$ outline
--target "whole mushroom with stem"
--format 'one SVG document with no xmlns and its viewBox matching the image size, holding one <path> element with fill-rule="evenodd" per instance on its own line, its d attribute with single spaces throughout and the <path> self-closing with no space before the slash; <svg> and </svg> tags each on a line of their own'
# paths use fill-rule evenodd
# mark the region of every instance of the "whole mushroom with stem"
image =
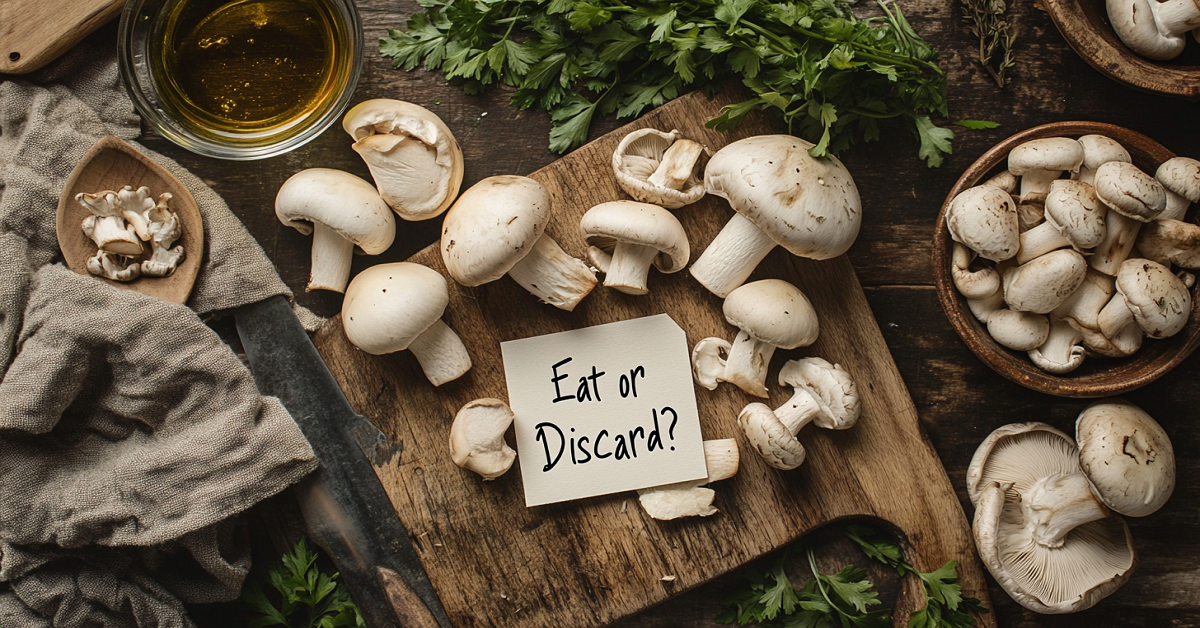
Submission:
<svg viewBox="0 0 1200 628">
<path fill-rule="evenodd" d="M 1137 54 L 1152 60 L 1170 60 L 1180 55 L 1185 47 L 1187 34 L 1200 26 L 1200 6 L 1193 0 L 1106 0 L 1107 15 L 1114 31 L 1123 43 Z"/>
<path fill-rule="evenodd" d="M 580 231 L 588 245 L 589 260 L 606 275 L 604 285 L 631 295 L 643 295 L 648 293 L 647 280 L 651 265 L 664 273 L 676 273 L 686 266 L 690 253 L 687 235 L 678 219 L 669 211 L 656 205 L 631 201 L 620 200 L 602 203 L 591 208 L 581 218 Z"/>
</svg>

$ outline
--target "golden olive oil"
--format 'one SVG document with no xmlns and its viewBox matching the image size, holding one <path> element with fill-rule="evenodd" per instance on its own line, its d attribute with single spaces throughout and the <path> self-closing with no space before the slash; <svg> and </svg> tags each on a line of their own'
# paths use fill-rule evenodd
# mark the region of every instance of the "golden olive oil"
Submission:
<svg viewBox="0 0 1200 628">
<path fill-rule="evenodd" d="M 163 104 L 178 121 L 199 134 L 250 140 L 285 131 L 320 113 L 337 97 L 335 76 L 350 55 L 343 49 L 345 27 L 324 0 L 176 0 L 160 13 L 158 48 L 150 51 L 155 82 Z"/>
</svg>

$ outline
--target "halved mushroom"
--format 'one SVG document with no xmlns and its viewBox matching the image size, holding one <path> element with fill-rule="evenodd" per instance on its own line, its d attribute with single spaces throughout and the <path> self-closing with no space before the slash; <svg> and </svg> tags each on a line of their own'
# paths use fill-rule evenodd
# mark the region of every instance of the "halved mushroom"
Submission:
<svg viewBox="0 0 1200 628">
<path fill-rule="evenodd" d="M 373 99 L 360 103 L 349 110 L 343 120 L 343 129 L 355 139 L 352 147 L 365 161 L 384 201 L 403 219 L 413 221 L 436 217 L 450 207 L 458 193 L 463 178 L 464 162 L 461 150 L 451 132 L 437 115 L 422 107 L 404 101 L 388 99 Z"/>
<path fill-rule="evenodd" d="M 588 254 L 593 264 L 606 274 L 604 285 L 632 295 L 648 294 L 647 281 L 651 264 L 665 274 L 678 272 L 686 266 L 690 253 L 687 235 L 678 219 L 664 208 L 652 204 L 621 200 L 602 203 L 591 208 L 582 216 L 579 230 L 589 245 Z"/>
<path fill-rule="evenodd" d="M 707 475 L 706 479 L 665 485 L 638 490 L 639 502 L 648 515 L 655 519 L 668 520 L 690 516 L 709 516 L 719 511 L 711 505 L 715 495 L 715 490 L 703 486 L 731 477 L 737 473 L 740 460 L 736 439 L 720 439 L 703 441 Z"/>
<path fill-rule="evenodd" d="M 80 193 L 75 196 L 75 200 L 87 208 L 93 214 L 85 218 L 82 224 L 82 231 L 96 243 L 99 250 L 110 254 L 130 257 L 141 255 L 143 251 L 141 240 L 136 231 L 124 218 L 122 207 L 116 192 L 102 191 L 94 194 Z"/>
<path fill-rule="evenodd" d="M 668 133 L 648 128 L 635 131 L 622 138 L 612 157 L 613 169 L 618 185 L 637 201 L 654 204 L 669 209 L 676 209 L 697 201 L 704 196 L 705 191 L 703 181 L 697 170 L 704 148 L 701 144 L 681 137 L 676 129 Z"/>
<path fill-rule="evenodd" d="M 492 480 L 509 471 L 516 457 L 516 452 L 504 441 L 504 436 L 515 417 L 508 405 L 499 399 L 491 398 L 481 398 L 469 402 L 458 411 L 451 425 L 449 439 L 451 457 L 457 466 L 477 473 L 485 480 Z"/>
</svg>

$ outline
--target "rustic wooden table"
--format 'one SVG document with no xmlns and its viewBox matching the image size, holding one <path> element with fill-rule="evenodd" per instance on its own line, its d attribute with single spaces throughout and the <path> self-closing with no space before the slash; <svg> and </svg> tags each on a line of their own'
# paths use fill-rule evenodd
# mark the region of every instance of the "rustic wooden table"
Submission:
<svg viewBox="0 0 1200 628">
<path fill-rule="evenodd" d="M 1086 401 L 1052 397 L 1022 388 L 998 376 L 970 353 L 948 325 L 934 293 L 930 256 L 934 220 L 946 193 L 966 166 L 997 141 L 1026 127 L 1061 120 L 1095 120 L 1126 126 L 1159 141 L 1177 154 L 1200 157 L 1200 115 L 1196 104 L 1129 90 L 1094 71 L 1069 48 L 1046 14 L 1030 2 L 1013 5 L 1018 41 L 1011 85 L 1001 91 L 972 60 L 973 46 L 958 20 L 955 0 L 905 0 L 902 5 L 915 29 L 941 51 L 940 62 L 949 75 L 951 117 L 995 120 L 1002 126 L 989 132 L 957 129 L 953 155 L 938 169 L 929 169 L 916 158 L 916 140 L 895 129 L 879 142 L 855 147 L 843 157 L 862 194 L 865 217 L 860 237 L 848 254 L 918 411 L 969 518 L 974 513 L 965 492 L 965 470 L 977 444 L 995 427 L 1016 421 L 1044 421 L 1069 432 Z M 1200 358 L 1193 358 L 1160 380 L 1125 397 L 1154 415 L 1174 440 L 1179 478 L 1174 496 L 1163 510 L 1145 519 L 1129 519 L 1141 561 L 1129 584 L 1090 610 L 1064 618 L 1026 613 L 989 579 L 991 600 L 999 626 L 1200 626 L 1200 536 L 1197 525 L 1200 490 L 1200 431 L 1194 429 L 1194 404 L 1200 401 Z M 395 97 L 420 104 L 440 115 L 457 136 L 467 160 L 464 187 L 492 174 L 532 172 L 557 158 L 546 150 L 549 121 L 544 113 L 511 109 L 503 90 L 472 98 L 431 72 L 395 70 L 372 43 L 389 28 L 400 27 L 417 6 L 410 0 L 358 0 L 368 43 L 357 99 Z M 145 143 L 181 162 L 223 196 L 276 263 L 281 276 L 296 292 L 300 303 L 327 317 L 340 311 L 341 295 L 324 292 L 305 293 L 310 240 L 281 225 L 273 214 L 273 198 L 280 184 L 297 170 L 317 166 L 341 168 L 365 177 L 369 174 L 342 131 L 334 127 L 301 149 L 280 157 L 248 163 L 225 162 L 193 155 L 151 134 Z M 737 582 L 729 575 L 617 624 L 625 628 L 661 626 L 712 626 L 722 598 Z M 381 257 L 356 259 L 353 273 L 375 263 L 402 260 L 435 240 L 439 221 L 401 224 L 396 244 Z M 824 569 L 833 569 L 856 553 L 833 534 L 821 543 Z M 593 130 L 596 136 L 620 125 L 618 120 L 604 119 Z M 276 503 L 271 512 L 288 511 Z"/>
</svg>

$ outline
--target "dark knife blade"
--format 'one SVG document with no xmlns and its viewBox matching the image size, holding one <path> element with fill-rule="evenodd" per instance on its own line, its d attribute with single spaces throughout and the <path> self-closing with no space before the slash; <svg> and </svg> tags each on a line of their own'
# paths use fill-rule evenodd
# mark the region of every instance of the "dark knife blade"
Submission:
<svg viewBox="0 0 1200 628">
<path fill-rule="evenodd" d="M 279 295 L 236 310 L 236 327 L 261 394 L 278 397 L 296 421 L 321 463 L 318 469 L 295 487 L 310 538 L 330 555 L 370 628 L 450 628 L 449 620 L 408 536 L 366 456 L 378 430 L 353 410 L 286 300 Z"/>
</svg>

